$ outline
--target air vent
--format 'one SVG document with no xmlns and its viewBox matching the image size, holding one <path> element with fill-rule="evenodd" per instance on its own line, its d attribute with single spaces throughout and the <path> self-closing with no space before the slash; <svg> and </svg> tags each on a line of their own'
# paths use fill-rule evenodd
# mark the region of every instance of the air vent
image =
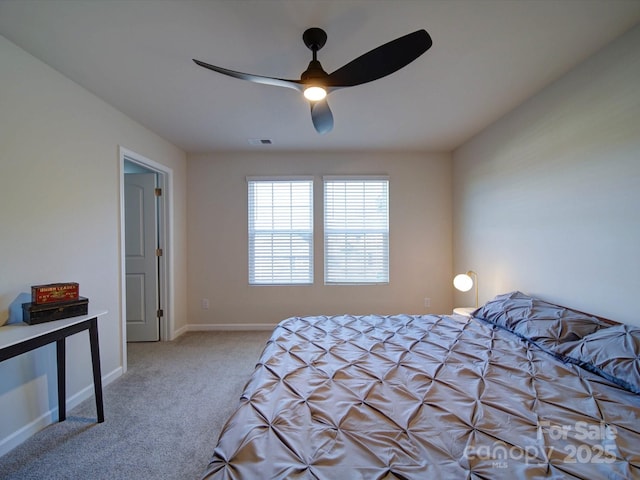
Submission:
<svg viewBox="0 0 640 480">
<path fill-rule="evenodd" d="M 248 142 L 251 145 L 270 145 L 273 143 L 271 139 L 249 139 Z"/>
</svg>

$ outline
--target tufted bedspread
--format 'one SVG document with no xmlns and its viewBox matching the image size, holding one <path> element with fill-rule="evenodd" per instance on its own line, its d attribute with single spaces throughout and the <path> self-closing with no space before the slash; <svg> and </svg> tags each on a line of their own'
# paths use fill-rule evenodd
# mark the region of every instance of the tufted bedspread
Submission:
<svg viewBox="0 0 640 480">
<path fill-rule="evenodd" d="M 477 319 L 454 316 L 380 316 L 293 317 L 280 323 L 271 337 L 242 396 L 239 407 L 225 425 L 203 479 L 348 479 L 581 478 L 587 479 L 640 478 L 640 396 L 575 365 L 565 363 L 510 332 Z"/>
</svg>

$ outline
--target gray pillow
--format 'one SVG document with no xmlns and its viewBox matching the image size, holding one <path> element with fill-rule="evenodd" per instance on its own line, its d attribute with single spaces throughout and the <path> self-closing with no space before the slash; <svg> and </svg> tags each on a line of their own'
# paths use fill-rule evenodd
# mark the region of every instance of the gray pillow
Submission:
<svg viewBox="0 0 640 480">
<path fill-rule="evenodd" d="M 579 341 L 571 345 L 567 344 L 562 353 L 567 359 L 635 393 L 640 394 L 640 327 L 622 324 L 603 329 L 586 336 Z"/>
<path fill-rule="evenodd" d="M 533 342 L 542 348 L 555 355 L 559 354 L 558 346 L 569 342 L 575 342 L 592 333 L 609 326 L 594 316 L 550 303 L 517 291 L 498 296 L 474 312 L 473 316 L 497 325 Z"/>
</svg>

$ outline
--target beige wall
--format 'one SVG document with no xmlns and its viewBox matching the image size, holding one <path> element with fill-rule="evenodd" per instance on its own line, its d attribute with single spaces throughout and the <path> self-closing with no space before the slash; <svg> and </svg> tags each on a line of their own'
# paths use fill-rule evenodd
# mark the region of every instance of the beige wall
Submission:
<svg viewBox="0 0 640 480">
<path fill-rule="evenodd" d="M 175 312 L 182 323 L 186 317 L 186 192 L 186 154 L 144 128 L 0 36 L 0 239 L 0 324 L 7 320 L 9 304 L 22 292 L 29 292 L 30 285 L 61 281 L 79 281 L 81 295 L 88 297 L 92 305 L 108 309 L 108 315 L 101 318 L 99 328 L 103 375 L 113 378 L 122 368 L 120 301 L 120 230 L 119 149 L 120 145 L 173 169 L 175 193 Z M 57 408 L 55 360 L 55 346 L 49 346 L 0 364 L 0 454 L 52 420 L 51 410 Z M 67 390 L 69 402 L 78 401 L 78 394 L 92 384 L 87 335 L 79 334 L 67 340 Z"/>
<path fill-rule="evenodd" d="M 518 289 L 552 301 L 626 322 L 640 324 L 637 308 L 640 283 L 640 32 L 639 26 L 550 86 L 454 152 L 454 254 L 456 271 L 475 269 L 479 276 L 481 302 L 503 292 Z M 469 298 L 457 293 L 456 301 L 461 303 Z"/>
<path fill-rule="evenodd" d="M 449 154 L 377 153 L 268 153 L 189 155 L 188 167 L 189 320 L 196 329 L 210 324 L 237 326 L 249 324 L 272 325 L 285 318 L 296 315 L 327 314 L 408 313 L 449 312 L 451 308 L 451 167 Z M 322 202 L 322 174 L 389 174 L 390 181 L 390 284 L 373 286 L 325 286 L 323 280 Z M 314 286 L 249 286 L 247 272 L 247 190 L 245 177 L 252 175 L 315 175 L 314 281 Z M 210 310 L 203 310 L 200 303 L 204 297 L 210 300 Z M 432 308 L 424 308 L 424 297 L 431 297 Z"/>
</svg>

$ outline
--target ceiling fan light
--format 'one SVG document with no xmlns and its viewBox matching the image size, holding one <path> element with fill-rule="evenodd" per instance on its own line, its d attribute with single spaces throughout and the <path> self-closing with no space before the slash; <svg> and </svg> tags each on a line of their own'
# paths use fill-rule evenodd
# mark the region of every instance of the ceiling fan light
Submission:
<svg viewBox="0 0 640 480">
<path fill-rule="evenodd" d="M 323 99 L 326 97 L 327 93 L 325 89 L 321 87 L 315 86 L 309 86 L 304 91 L 304 95 L 308 100 L 313 101 L 318 101 Z"/>
</svg>

